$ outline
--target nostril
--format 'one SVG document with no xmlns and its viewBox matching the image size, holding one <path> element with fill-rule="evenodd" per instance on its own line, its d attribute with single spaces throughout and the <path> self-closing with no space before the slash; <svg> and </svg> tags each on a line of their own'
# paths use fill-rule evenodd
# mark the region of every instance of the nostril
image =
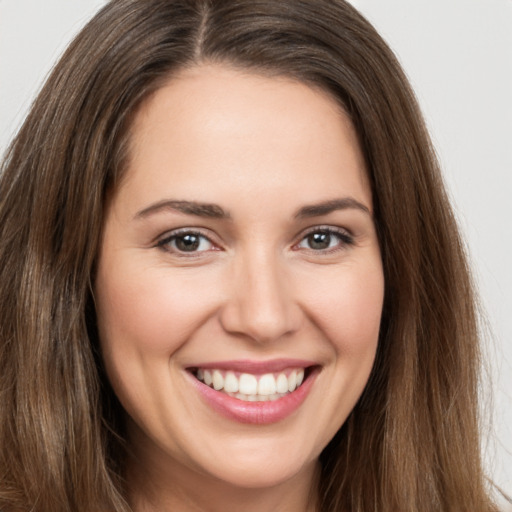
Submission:
<svg viewBox="0 0 512 512">
<path fill-rule="evenodd" d="M 291 290 L 286 275 L 286 269 L 281 268 L 280 264 L 273 260 L 274 256 L 267 250 L 264 255 L 260 250 L 258 255 L 244 253 L 238 260 L 233 272 L 233 276 L 226 300 L 221 311 L 221 323 L 225 331 L 246 336 L 257 342 L 266 343 L 277 340 L 298 330 L 301 323 L 301 311 Z"/>
<path fill-rule="evenodd" d="M 300 325 L 300 314 L 292 310 L 297 306 L 291 305 L 277 307 L 269 304 L 262 307 L 252 304 L 250 304 L 248 300 L 244 303 L 230 304 L 224 308 L 220 317 L 221 325 L 226 332 L 247 337 L 258 343 L 269 343 L 291 335 L 299 329 Z"/>
</svg>

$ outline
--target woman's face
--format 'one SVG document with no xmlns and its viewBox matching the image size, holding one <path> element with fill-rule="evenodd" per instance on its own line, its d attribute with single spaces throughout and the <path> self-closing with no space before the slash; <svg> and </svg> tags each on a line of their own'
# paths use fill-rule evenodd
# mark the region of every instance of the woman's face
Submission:
<svg viewBox="0 0 512 512">
<path fill-rule="evenodd" d="M 128 415 L 128 436 L 141 465 L 150 471 L 153 466 L 180 475 L 199 475 L 241 487 L 265 487 L 312 473 L 320 453 L 347 418 L 365 387 L 376 353 L 384 286 L 380 253 L 372 213 L 372 199 L 362 156 L 351 122 L 329 95 L 285 78 L 268 78 L 220 66 L 201 66 L 183 72 L 158 91 L 140 108 L 132 129 L 131 157 L 126 176 L 108 204 L 95 289 L 101 346 L 109 379 Z"/>
</svg>

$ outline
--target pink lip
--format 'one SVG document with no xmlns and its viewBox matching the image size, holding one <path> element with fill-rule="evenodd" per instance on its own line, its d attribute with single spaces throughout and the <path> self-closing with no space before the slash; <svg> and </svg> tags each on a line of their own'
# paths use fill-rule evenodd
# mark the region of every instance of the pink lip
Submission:
<svg viewBox="0 0 512 512">
<path fill-rule="evenodd" d="M 297 359 L 284 358 L 265 361 L 240 360 L 200 363 L 193 366 L 194 368 L 209 369 L 216 369 L 244 373 L 259 374 L 279 372 L 289 368 L 307 368 L 319 364 L 312 361 Z"/>
<path fill-rule="evenodd" d="M 191 373 L 187 372 L 197 390 L 209 406 L 224 416 L 230 419 L 241 423 L 262 425 L 275 423 L 285 419 L 298 409 L 307 397 L 320 371 L 320 367 L 315 367 L 304 381 L 301 386 L 294 391 L 279 399 L 274 401 L 258 402 L 250 402 L 237 399 L 230 396 L 224 393 L 211 388 L 195 378 Z M 284 368 L 297 366 L 287 364 Z M 216 362 L 214 368 L 219 368 Z M 266 371 L 280 371 L 264 369 Z M 233 370 L 233 365 L 229 367 Z M 201 366 L 203 369 L 207 366 Z M 300 367 L 303 365 L 296 365 Z"/>
</svg>

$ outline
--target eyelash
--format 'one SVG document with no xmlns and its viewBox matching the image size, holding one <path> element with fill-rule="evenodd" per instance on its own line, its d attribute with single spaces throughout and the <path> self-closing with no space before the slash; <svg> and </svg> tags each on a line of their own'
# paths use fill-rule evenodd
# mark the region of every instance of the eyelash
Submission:
<svg viewBox="0 0 512 512">
<path fill-rule="evenodd" d="M 157 242 L 157 247 L 167 252 L 186 257 L 193 257 L 207 251 L 183 251 L 175 247 L 173 249 L 170 244 L 176 243 L 177 240 L 182 239 L 188 236 L 196 237 L 202 241 L 206 240 L 211 246 L 215 246 L 211 239 L 200 231 L 186 228 L 174 231 L 168 236 Z"/>
<path fill-rule="evenodd" d="M 346 249 L 354 244 L 354 240 L 353 236 L 343 229 L 330 226 L 315 226 L 304 233 L 299 243 L 294 245 L 294 248 L 297 247 L 311 236 L 319 234 L 337 238 L 338 242 L 335 247 L 329 247 L 325 249 L 321 249 L 305 248 L 308 250 L 316 254 L 322 254 L 322 255 L 335 253 L 335 252 Z"/>
<path fill-rule="evenodd" d="M 328 247 L 324 249 L 314 249 L 310 247 L 303 248 L 316 254 L 330 254 L 345 249 L 354 244 L 354 238 L 345 230 L 328 226 L 316 226 L 302 234 L 300 241 L 293 246 L 293 250 L 301 250 L 300 245 L 313 235 L 325 235 L 337 238 L 338 242 L 335 247 Z M 217 246 L 210 238 L 200 231 L 186 228 L 184 228 L 173 232 L 168 236 L 157 242 L 156 246 L 164 251 L 178 255 L 181 257 L 197 257 L 197 255 L 213 250 L 221 250 L 217 248 L 198 251 L 195 249 L 191 251 L 180 250 L 175 246 L 171 248 L 171 244 L 175 244 L 177 240 L 185 238 L 187 236 L 199 238 L 199 244 L 206 240 L 213 248 Z"/>
</svg>

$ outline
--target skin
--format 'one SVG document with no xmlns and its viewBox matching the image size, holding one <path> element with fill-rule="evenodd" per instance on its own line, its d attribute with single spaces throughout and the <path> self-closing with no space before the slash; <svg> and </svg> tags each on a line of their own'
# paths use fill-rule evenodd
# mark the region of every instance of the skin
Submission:
<svg viewBox="0 0 512 512">
<path fill-rule="evenodd" d="M 326 93 L 284 78 L 270 78 L 218 65 L 203 65 L 182 71 L 144 103 L 132 126 L 131 159 L 124 179 L 108 203 L 95 287 L 100 338 L 109 380 L 127 413 L 129 441 L 133 451 L 127 474 L 134 510 L 297 511 L 315 510 L 319 454 L 350 414 L 368 379 L 376 352 L 384 289 L 381 257 L 372 215 L 372 200 L 363 158 L 352 124 L 337 103 Z M 292 357 L 313 361 L 320 370 L 307 398 L 291 416 L 270 425 L 244 424 L 222 416 L 208 405 L 196 391 L 186 368 L 202 362 L 245 359 L 261 361 Z M 157 205 L 166 200 L 191 201 L 218 205 L 230 218 L 207 217 Z M 203 236 L 196 251 L 180 253 L 174 229 L 190 228 Z M 353 201 L 337 209 L 297 217 L 300 208 L 341 198 Z M 312 246 L 309 233 L 336 229 L 326 247 Z"/>
</svg>

